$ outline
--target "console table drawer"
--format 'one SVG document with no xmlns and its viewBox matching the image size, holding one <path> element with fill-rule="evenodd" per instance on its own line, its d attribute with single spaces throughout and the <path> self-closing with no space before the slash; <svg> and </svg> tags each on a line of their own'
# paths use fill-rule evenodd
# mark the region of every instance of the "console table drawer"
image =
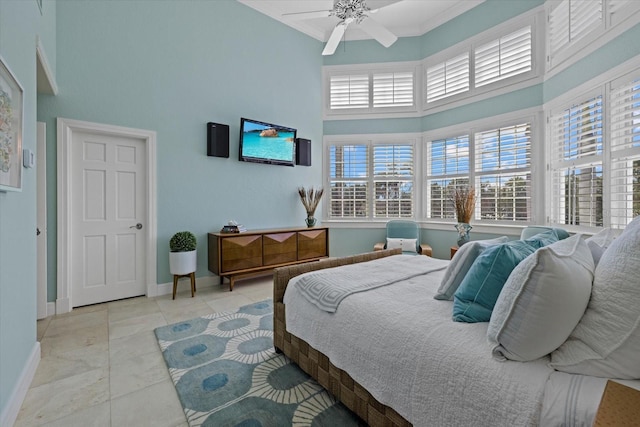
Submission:
<svg viewBox="0 0 640 427">
<path fill-rule="evenodd" d="M 298 232 L 298 260 L 326 257 L 328 253 L 327 242 L 327 229 L 313 229 L 315 230 L 302 231 Z"/>
<path fill-rule="evenodd" d="M 221 242 L 221 252 L 224 253 L 221 264 L 221 272 L 227 272 L 248 269 L 262 266 L 262 235 L 245 235 L 247 236 L 227 237 L 223 238 Z"/>
<path fill-rule="evenodd" d="M 297 260 L 297 241 L 295 232 L 290 232 L 286 233 L 268 234 L 263 235 L 263 265 L 270 265 L 288 263 Z"/>
</svg>

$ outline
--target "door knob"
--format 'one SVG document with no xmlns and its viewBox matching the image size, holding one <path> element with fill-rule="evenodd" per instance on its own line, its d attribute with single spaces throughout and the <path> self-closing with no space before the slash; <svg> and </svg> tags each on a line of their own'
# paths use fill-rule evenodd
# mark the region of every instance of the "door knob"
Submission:
<svg viewBox="0 0 640 427">
<path fill-rule="evenodd" d="M 137 223 L 136 225 L 128 227 L 131 228 L 135 228 L 139 230 L 143 228 L 143 225 L 141 223 Z"/>
<path fill-rule="evenodd" d="M 38 237 L 41 233 L 41 231 L 37 226 L 36 230 L 36 234 Z"/>
</svg>

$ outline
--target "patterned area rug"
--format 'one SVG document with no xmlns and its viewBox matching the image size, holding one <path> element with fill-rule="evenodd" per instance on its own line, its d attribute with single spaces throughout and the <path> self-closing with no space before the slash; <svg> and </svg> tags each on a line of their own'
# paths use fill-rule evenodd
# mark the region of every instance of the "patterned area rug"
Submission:
<svg viewBox="0 0 640 427">
<path fill-rule="evenodd" d="M 234 312 L 218 313 L 175 324 L 157 328 L 155 333 L 190 426 L 232 426 L 255 427 L 308 426 L 357 426 L 364 425 L 360 420 L 285 356 L 275 352 L 272 339 L 273 321 L 273 307 L 271 299 L 242 307 Z"/>
</svg>

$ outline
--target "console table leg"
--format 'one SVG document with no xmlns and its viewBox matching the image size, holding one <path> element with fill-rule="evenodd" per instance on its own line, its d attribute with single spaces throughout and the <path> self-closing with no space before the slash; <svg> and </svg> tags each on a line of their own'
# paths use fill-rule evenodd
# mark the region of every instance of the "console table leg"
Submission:
<svg viewBox="0 0 640 427">
<path fill-rule="evenodd" d="M 233 291 L 234 284 L 235 282 L 235 278 L 232 276 L 229 277 L 230 281 L 230 291 Z"/>
</svg>

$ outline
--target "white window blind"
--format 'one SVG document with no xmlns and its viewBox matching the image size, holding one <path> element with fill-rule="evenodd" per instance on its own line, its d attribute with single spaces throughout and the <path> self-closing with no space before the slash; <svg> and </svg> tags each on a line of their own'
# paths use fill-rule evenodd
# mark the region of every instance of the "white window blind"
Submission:
<svg viewBox="0 0 640 427">
<path fill-rule="evenodd" d="M 550 131 L 550 150 L 552 183 L 551 194 L 551 221 L 558 224 L 568 224 L 595 227 L 603 225 L 603 121 L 602 96 L 597 96 L 575 104 L 551 117 L 549 121 Z"/>
<path fill-rule="evenodd" d="M 475 86 L 478 87 L 484 86 L 494 82 L 527 72 L 532 69 L 532 30 L 530 25 L 517 31 L 486 44 L 479 47 L 475 50 Z"/>
<path fill-rule="evenodd" d="M 414 106 L 414 76 L 413 72 L 391 72 L 389 73 L 373 74 L 373 107 L 391 107 Z"/>
<path fill-rule="evenodd" d="M 530 221 L 531 215 L 531 123 L 526 123 L 475 133 L 474 137 L 475 143 L 475 167 L 476 195 L 478 200 L 476 206 L 476 218 L 478 213 L 481 219 L 511 221 Z"/>
<path fill-rule="evenodd" d="M 603 9 L 602 0 L 563 0 L 549 13 L 549 33 L 550 53 L 552 56 L 584 37 L 591 32 L 599 28 L 603 21 Z"/>
<path fill-rule="evenodd" d="M 426 167 L 427 173 L 426 185 L 427 214 L 429 218 L 453 218 L 457 217 L 451 198 L 454 188 L 469 184 L 469 135 L 459 136 L 427 142 L 427 163 Z"/>
<path fill-rule="evenodd" d="M 414 214 L 413 186 L 414 180 L 414 148 L 412 144 L 381 144 L 373 146 L 373 174 L 374 196 L 374 208 L 373 217 L 378 218 L 411 218 Z"/>
<path fill-rule="evenodd" d="M 330 109 L 369 108 L 369 78 L 368 74 L 362 74 L 360 75 L 343 75 L 330 77 Z"/>
<path fill-rule="evenodd" d="M 329 217 L 334 218 L 367 218 L 368 206 L 368 189 L 369 167 L 368 146 L 364 144 L 354 144 L 352 145 L 330 145 L 330 199 Z"/>
<path fill-rule="evenodd" d="M 464 54 L 457 56 L 439 64 L 426 68 L 426 92 L 425 96 L 427 103 L 432 102 L 460 93 L 468 91 L 470 87 L 469 62 L 469 55 L 466 51 Z"/>
<path fill-rule="evenodd" d="M 636 216 L 640 215 L 640 80 L 635 80 L 611 87 L 610 104 L 611 169 L 611 184 L 610 188 L 611 208 L 611 227 L 618 228 L 623 228 Z"/>
</svg>

